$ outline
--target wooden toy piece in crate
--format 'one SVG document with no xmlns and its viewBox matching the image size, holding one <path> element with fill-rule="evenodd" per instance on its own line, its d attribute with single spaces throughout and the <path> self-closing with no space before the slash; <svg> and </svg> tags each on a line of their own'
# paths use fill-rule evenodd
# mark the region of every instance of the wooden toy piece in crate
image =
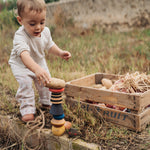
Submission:
<svg viewBox="0 0 150 150">
<path fill-rule="evenodd" d="M 134 93 L 116 92 L 108 90 L 99 89 L 93 88 L 92 87 L 93 84 L 101 84 L 101 79 L 106 78 L 112 80 L 117 80 L 119 77 L 119 75 L 109 74 L 99 73 L 95 73 L 97 74 L 92 74 L 66 83 L 65 90 L 66 99 L 65 100 L 67 105 L 70 105 L 72 109 L 76 109 L 80 103 L 81 108 L 86 110 L 92 113 L 95 113 L 98 117 L 100 113 L 102 115 L 105 120 L 128 128 L 137 131 L 141 131 L 146 128 L 146 127 L 150 122 L 150 107 L 146 107 L 150 104 L 150 92 L 149 90 L 143 93 Z M 100 106 L 102 105 L 91 104 L 86 101 L 91 101 L 95 103 L 102 103 L 110 105 L 118 105 L 123 107 L 131 111 L 123 111 L 106 107 Z"/>
</svg>

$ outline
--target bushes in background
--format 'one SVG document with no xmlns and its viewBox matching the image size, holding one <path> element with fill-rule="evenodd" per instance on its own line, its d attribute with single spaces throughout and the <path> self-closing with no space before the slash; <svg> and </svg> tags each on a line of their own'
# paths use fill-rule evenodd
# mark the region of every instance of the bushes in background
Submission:
<svg viewBox="0 0 150 150">
<path fill-rule="evenodd" d="M 5 2 L 2 0 L 0 0 L 0 11 L 4 10 L 5 9 L 10 10 L 16 8 L 16 1 L 18 0 L 6 0 Z M 46 3 L 55 2 L 60 0 L 45 0 Z"/>
<path fill-rule="evenodd" d="M 60 0 L 45 0 L 46 3 L 55 2 Z"/>
<path fill-rule="evenodd" d="M 9 11 L 5 9 L 0 13 L 0 30 L 1 30 L 7 27 L 9 28 L 13 28 L 11 27 L 18 24 L 18 23 L 16 19 L 15 15 L 13 11 Z"/>
<path fill-rule="evenodd" d="M 18 0 L 6 0 L 6 2 L 3 2 L 3 0 L 0 0 L 0 30 L 1 30 L 6 26 L 10 27 L 15 24 L 19 24 L 18 23 L 16 19 L 15 14 L 13 10 L 14 9 L 16 9 L 16 1 Z M 45 0 L 46 3 L 55 2 L 60 0 Z"/>
<path fill-rule="evenodd" d="M 8 0 L 5 2 L 4 2 L 1 0 L 0 1 L 0 11 L 4 10 L 5 9 L 10 10 L 16 8 L 16 1 L 18 0 Z"/>
</svg>

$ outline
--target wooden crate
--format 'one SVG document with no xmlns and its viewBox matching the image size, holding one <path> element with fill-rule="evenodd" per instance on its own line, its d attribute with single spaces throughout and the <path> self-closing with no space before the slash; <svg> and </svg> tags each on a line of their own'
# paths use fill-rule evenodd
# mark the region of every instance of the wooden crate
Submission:
<svg viewBox="0 0 150 150">
<path fill-rule="evenodd" d="M 150 91 L 147 91 L 143 93 L 135 93 L 133 94 L 121 92 L 115 92 L 107 90 L 92 88 L 91 85 L 96 84 L 100 84 L 102 79 L 103 78 L 107 78 L 113 80 L 117 80 L 119 76 L 118 75 L 110 74 L 97 73 L 95 74 L 89 75 L 66 83 L 65 90 L 66 99 L 65 100 L 67 104 L 71 105 L 71 106 L 74 110 L 78 105 L 80 103 L 81 108 L 93 113 L 98 114 L 100 113 L 106 120 L 128 128 L 136 131 L 140 131 L 143 130 L 150 121 L 150 107 L 146 107 L 150 104 Z M 113 105 L 120 105 L 130 110 L 130 112 L 126 112 L 106 107 L 99 106 L 92 104 L 86 102 L 86 100 Z"/>
</svg>

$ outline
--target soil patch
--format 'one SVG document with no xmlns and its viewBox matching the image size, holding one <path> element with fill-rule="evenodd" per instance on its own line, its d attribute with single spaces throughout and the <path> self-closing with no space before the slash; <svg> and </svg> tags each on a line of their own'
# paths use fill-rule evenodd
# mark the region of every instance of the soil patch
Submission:
<svg viewBox="0 0 150 150">
<path fill-rule="evenodd" d="M 74 128 L 78 129 L 81 133 L 80 138 L 87 142 L 99 144 L 103 150 L 107 150 L 111 149 L 116 150 L 114 149 L 121 150 L 135 150 L 135 149 L 139 150 L 150 149 L 150 126 L 147 126 L 147 128 L 141 132 L 139 133 L 129 130 L 123 127 L 118 126 L 111 123 L 107 122 L 103 119 L 101 115 L 97 119 L 94 115 L 82 110 L 79 106 L 79 110 L 70 111 L 70 110 L 64 102 L 63 107 L 65 116 L 65 120 L 72 122 L 73 128 Z M 0 127 L 0 147 L 3 148 L 10 145 L 15 144 L 17 144 L 10 149 L 14 149 L 18 148 L 20 143 L 17 143 L 16 139 L 12 139 L 7 132 L 7 129 L 1 129 Z M 20 118 L 19 107 L 19 105 L 15 105 L 14 110 L 9 106 L 12 109 L 9 113 L 8 109 L 9 111 L 8 107 L 6 112 L 6 109 L 7 105 L 3 105 L 3 110 L 1 107 L 0 112 L 0 114 L 6 115 L 8 114 L 14 117 L 16 117 Z M 52 129 L 51 128 L 51 122 L 52 116 L 49 112 L 49 110 L 42 110 L 44 113 L 45 120 L 45 124 L 44 128 Z M 7 93 L 8 98 L 10 99 L 14 99 L 10 97 L 13 97 L 11 93 Z M 37 109 L 37 113 L 36 116 L 37 118 L 40 114 L 40 113 Z M 15 102 L 11 104 L 13 107 Z M 39 107 L 37 103 L 37 108 L 38 108 Z"/>
</svg>

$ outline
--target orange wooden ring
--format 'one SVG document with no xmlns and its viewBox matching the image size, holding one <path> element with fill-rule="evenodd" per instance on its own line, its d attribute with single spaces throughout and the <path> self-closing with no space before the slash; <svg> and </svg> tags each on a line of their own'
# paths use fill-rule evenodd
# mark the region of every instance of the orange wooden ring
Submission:
<svg viewBox="0 0 150 150">
<path fill-rule="evenodd" d="M 62 89 L 50 89 L 48 90 L 55 93 L 59 93 L 64 91 L 64 88 L 60 88 Z"/>
</svg>

